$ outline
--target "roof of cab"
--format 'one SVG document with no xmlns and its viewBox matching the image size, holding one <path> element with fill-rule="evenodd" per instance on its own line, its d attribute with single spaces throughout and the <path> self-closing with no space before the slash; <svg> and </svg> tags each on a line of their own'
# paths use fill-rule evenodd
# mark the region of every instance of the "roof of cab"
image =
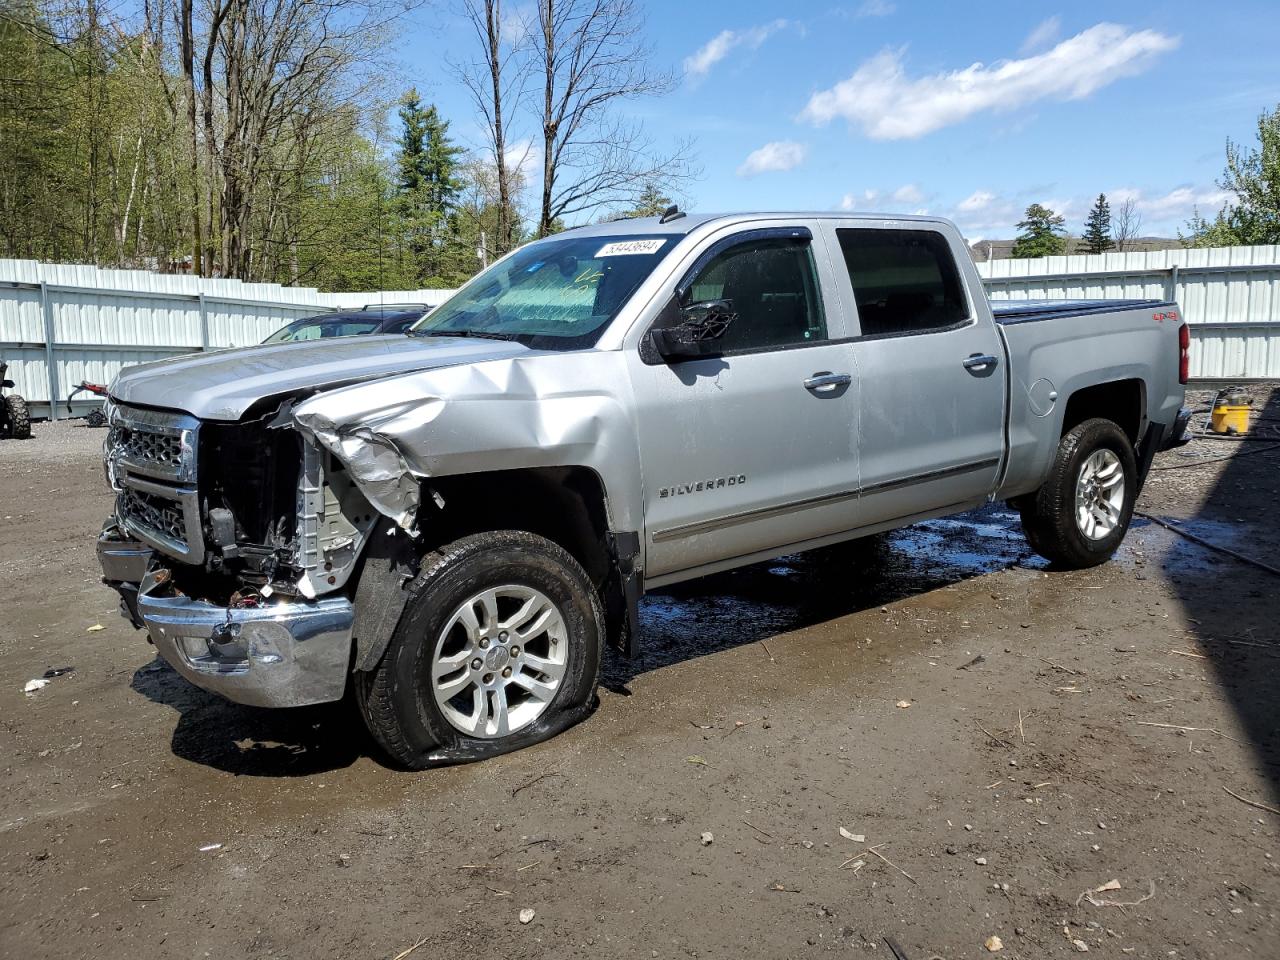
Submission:
<svg viewBox="0 0 1280 960">
<path fill-rule="evenodd" d="M 944 218 L 932 216 L 841 211 L 761 211 L 726 214 L 698 214 L 688 213 L 662 224 L 658 216 L 622 219 L 572 228 L 552 236 L 603 236 L 655 234 L 668 235 L 685 235 L 704 225 L 715 223 L 727 225 L 737 222 L 777 219 L 812 219 L 882 221 L 910 221 L 928 223 L 950 223 Z"/>
</svg>

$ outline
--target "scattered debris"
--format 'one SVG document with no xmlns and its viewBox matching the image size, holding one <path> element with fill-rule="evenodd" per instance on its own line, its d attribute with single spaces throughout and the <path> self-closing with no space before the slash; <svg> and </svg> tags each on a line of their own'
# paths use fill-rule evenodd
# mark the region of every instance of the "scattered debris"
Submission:
<svg viewBox="0 0 1280 960">
<path fill-rule="evenodd" d="M 1135 721 L 1140 725 L 1171 729 L 1187 732 L 1208 732 L 1232 741 L 1239 743 L 1245 742 L 1212 728 L 1206 728 L 1145 721 Z"/>
<path fill-rule="evenodd" d="M 846 839 L 859 843 L 865 842 L 865 834 L 854 834 L 842 826 L 838 828 L 840 835 Z"/>
<path fill-rule="evenodd" d="M 692 755 L 685 758 L 685 762 L 697 765 L 709 766 L 708 762 L 702 757 L 698 755 Z"/>
<path fill-rule="evenodd" d="M 519 922 L 523 925 L 527 925 L 535 918 L 536 914 L 535 910 L 531 908 L 525 908 L 520 911 L 518 916 Z"/>
<path fill-rule="evenodd" d="M 559 771 L 552 770 L 544 773 L 515 787 L 510 791 L 513 798 L 521 791 L 530 787 L 547 778 L 554 776 L 560 776 Z"/>
<path fill-rule="evenodd" d="M 336 865 L 340 867 L 349 867 L 351 858 L 348 854 L 339 854 L 336 859 Z"/>
<path fill-rule="evenodd" d="M 983 857 L 977 857 L 974 861 L 976 865 L 982 866 L 986 866 L 988 863 L 987 858 Z"/>
<path fill-rule="evenodd" d="M 703 831 L 700 836 L 700 843 L 704 846 L 710 846 L 714 841 L 714 836 L 712 832 L 708 831 Z"/>
<path fill-rule="evenodd" d="M 1149 881 L 1149 890 L 1147 894 L 1134 901 L 1117 901 L 1104 898 L 1096 898 L 1094 894 L 1122 889 L 1119 881 L 1114 879 L 1102 885 L 1084 892 L 1077 898 L 1076 905 L 1078 906 L 1083 902 L 1087 902 L 1096 907 L 1117 907 L 1121 908 L 1136 906 L 1153 898 L 1155 894 L 1155 881 Z"/>
<path fill-rule="evenodd" d="M 1077 938 L 1071 940 L 1071 943 L 1078 952 L 1089 952 L 1089 947 L 1087 943 L 1081 939 Z"/>
<path fill-rule="evenodd" d="M 97 623 L 87 628 L 86 633 L 92 633 L 104 631 L 106 627 L 99 623 Z"/>
<path fill-rule="evenodd" d="M 223 845 L 222 843 L 212 843 L 199 847 L 199 852 L 212 852 L 221 849 Z"/>
<path fill-rule="evenodd" d="M 967 670 L 972 667 L 984 663 L 986 658 L 983 654 L 979 654 L 967 662 L 957 667 L 956 670 Z"/>
<path fill-rule="evenodd" d="M 905 709 L 911 707 L 912 702 L 904 699 L 896 702 L 896 707 Z"/>
<path fill-rule="evenodd" d="M 30 696 L 37 692 L 44 687 L 50 682 L 48 679 L 40 678 L 28 680 L 24 687 L 23 691 L 26 695 Z"/>
<path fill-rule="evenodd" d="M 869 852 L 900 873 L 914 884 L 918 884 L 918 880 L 878 852 L 875 848 L 869 848 L 867 852 Z"/>
<path fill-rule="evenodd" d="M 988 952 L 994 953 L 1003 950 L 1004 946 L 1003 942 L 999 936 L 992 935 L 985 940 L 984 946 Z"/>
<path fill-rule="evenodd" d="M 901 946 L 890 936 L 886 936 L 882 938 L 894 956 L 895 960 L 909 960 L 908 956 Z"/>
<path fill-rule="evenodd" d="M 741 822 L 764 837 L 771 839 L 769 840 L 775 839 L 772 835 L 744 819 Z M 767 842 L 757 837 L 756 839 L 760 842 Z"/>
<path fill-rule="evenodd" d="M 423 938 L 401 952 L 394 957 L 393 960 L 403 960 L 428 942 L 428 938 Z"/>
<path fill-rule="evenodd" d="M 1273 814 L 1280 815 L 1280 808 L 1273 807 L 1259 802 L 1248 799 L 1236 793 L 1230 789 L 1224 786 L 1223 790 L 1233 797 L 1248 805 L 1265 811 Z"/>
<path fill-rule="evenodd" d="M 51 668 L 47 669 L 42 675 L 42 678 L 47 680 L 63 676 L 75 672 L 75 666 L 65 666 L 67 667 Z"/>
</svg>

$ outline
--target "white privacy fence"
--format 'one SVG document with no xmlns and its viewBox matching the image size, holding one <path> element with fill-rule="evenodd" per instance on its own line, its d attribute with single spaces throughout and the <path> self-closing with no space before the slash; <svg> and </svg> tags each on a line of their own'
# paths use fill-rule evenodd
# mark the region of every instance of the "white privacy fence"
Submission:
<svg viewBox="0 0 1280 960">
<path fill-rule="evenodd" d="M 380 301 L 439 304 L 453 291 L 427 290 L 374 293 L 321 293 L 315 289 L 151 273 L 0 259 L 0 360 L 7 361 L 18 391 L 32 401 L 35 416 L 66 415 L 65 397 L 83 380 L 106 384 L 124 366 L 202 350 L 258 343 L 289 320 L 338 308 L 352 309 Z M 1117 298 L 1177 299 L 1193 331 L 1192 377 L 1223 379 L 1280 378 L 1280 245 L 1053 257 L 1033 260 L 999 260 L 977 264 L 992 299 Z M 98 403 L 84 399 L 75 406 L 79 415 Z"/>
<path fill-rule="evenodd" d="M 440 304 L 452 291 L 426 290 L 373 293 L 321 293 L 316 289 L 134 271 L 0 259 L 0 359 L 10 364 L 7 376 L 16 381 L 15 391 L 28 398 L 35 416 L 67 416 L 66 397 L 83 380 L 106 384 L 122 367 L 202 350 L 256 344 L 290 320 L 338 309 L 357 309 L 372 302 Z M 74 406 L 80 415 L 100 402 L 82 393 Z"/>
<path fill-rule="evenodd" d="M 1193 332 L 1191 377 L 1203 379 L 1280 379 L 1280 245 L 1271 245 L 1050 257 L 1031 260 L 998 260 L 977 264 L 991 299 L 1146 298 L 1177 300 Z"/>
</svg>

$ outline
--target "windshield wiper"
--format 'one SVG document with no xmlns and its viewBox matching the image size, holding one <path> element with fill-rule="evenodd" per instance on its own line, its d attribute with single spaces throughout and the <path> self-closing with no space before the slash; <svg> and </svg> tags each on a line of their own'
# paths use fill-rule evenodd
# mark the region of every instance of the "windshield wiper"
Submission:
<svg viewBox="0 0 1280 960">
<path fill-rule="evenodd" d="M 516 334 L 482 330 L 428 329 L 414 334 L 419 336 L 438 337 L 478 338 L 505 341 L 516 341 L 520 336 Z"/>
</svg>

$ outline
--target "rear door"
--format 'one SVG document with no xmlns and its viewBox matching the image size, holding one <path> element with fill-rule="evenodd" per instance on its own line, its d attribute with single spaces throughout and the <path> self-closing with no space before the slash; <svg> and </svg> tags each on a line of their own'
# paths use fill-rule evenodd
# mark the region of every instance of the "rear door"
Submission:
<svg viewBox="0 0 1280 960">
<path fill-rule="evenodd" d="M 852 356 L 839 308 L 830 263 L 816 223 L 800 221 L 793 225 L 733 232 L 712 241 L 673 285 L 684 303 L 730 299 L 737 316 L 722 339 L 723 357 L 666 363 L 648 350 L 630 349 L 627 366 L 633 383 L 644 486 L 647 580 L 678 579 L 683 571 L 772 549 L 852 527 L 856 522 L 857 474 L 853 447 Z"/>
<path fill-rule="evenodd" d="M 831 246 L 843 292 L 857 317 L 858 330 L 853 342 L 858 401 L 857 446 L 861 478 L 860 525 L 877 524 L 936 509 L 979 502 L 993 490 L 1002 455 L 1005 390 L 1004 351 L 989 313 L 973 302 L 958 266 L 958 257 L 968 254 L 954 248 L 948 235 L 926 223 L 912 222 L 902 228 L 831 224 Z"/>
</svg>

